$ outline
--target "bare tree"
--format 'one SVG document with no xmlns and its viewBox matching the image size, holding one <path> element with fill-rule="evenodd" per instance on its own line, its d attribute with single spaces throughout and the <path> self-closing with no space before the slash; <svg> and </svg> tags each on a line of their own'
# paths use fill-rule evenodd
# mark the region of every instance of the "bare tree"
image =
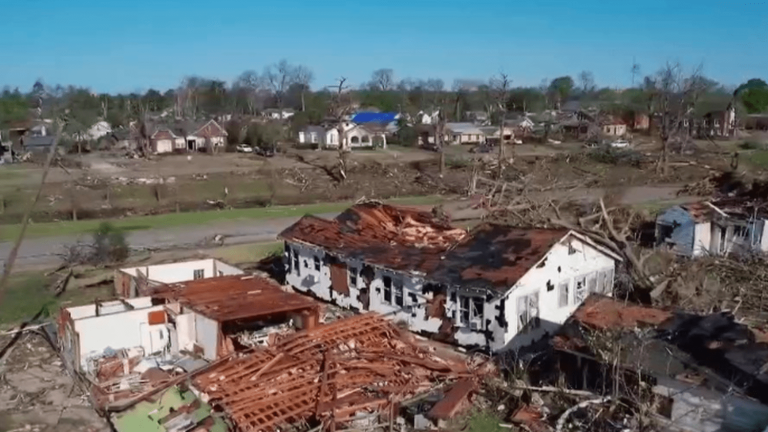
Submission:
<svg viewBox="0 0 768 432">
<path fill-rule="evenodd" d="M 310 85 L 314 78 L 314 75 L 311 69 L 304 65 L 300 65 L 295 68 L 294 73 L 294 79 L 295 83 L 301 85 L 301 110 L 306 112 L 305 97 L 305 93 L 310 90 Z"/>
<path fill-rule="evenodd" d="M 384 91 L 388 91 L 393 89 L 395 85 L 394 70 L 386 68 L 382 68 L 377 70 L 372 73 L 370 86 L 379 90 Z"/>
<path fill-rule="evenodd" d="M 583 93 L 588 93 L 594 91 L 595 87 L 595 82 L 593 73 L 590 71 L 582 71 L 579 75 L 579 80 Z"/>
<path fill-rule="evenodd" d="M 349 87 L 346 83 L 347 77 L 341 77 L 337 80 L 337 84 L 329 87 L 335 89 L 329 104 L 329 115 L 335 122 L 335 126 L 339 136 L 338 154 L 339 168 L 340 173 L 339 177 L 343 182 L 346 178 L 346 155 L 349 150 L 349 145 L 346 140 L 346 131 L 344 127 L 345 119 L 352 111 L 352 105 L 349 99 L 348 91 Z"/>
<path fill-rule="evenodd" d="M 659 135 L 662 147 L 657 166 L 657 174 L 668 175 L 669 171 L 668 164 L 669 144 L 672 139 L 687 139 L 687 128 L 682 127 L 691 121 L 692 114 L 700 96 L 706 89 L 706 83 L 701 74 L 701 66 L 697 67 L 689 74 L 685 74 L 682 67 L 679 63 L 667 63 L 657 74 L 655 79 L 645 79 L 646 89 L 649 93 L 650 104 L 655 105 L 660 118 Z"/>
<path fill-rule="evenodd" d="M 249 112 L 251 115 L 255 114 L 261 92 L 264 88 L 264 80 L 254 71 L 250 70 L 242 73 L 237 79 L 234 84 L 234 87 L 243 91 Z"/>
<path fill-rule="evenodd" d="M 292 84 L 296 83 L 296 68 L 285 60 L 281 60 L 279 63 L 272 65 L 266 67 L 263 76 L 268 87 L 273 93 L 277 102 L 278 108 L 283 108 L 283 101 L 286 92 Z"/>
<path fill-rule="evenodd" d="M 497 175 L 499 179 L 502 177 L 505 159 L 504 132 L 504 126 L 507 109 L 507 102 L 509 90 L 512 82 L 506 73 L 501 72 L 498 77 L 495 77 L 490 80 L 490 86 L 495 102 L 495 107 L 499 113 L 498 119 L 499 123 L 499 141 L 498 164 L 498 171 Z"/>
</svg>

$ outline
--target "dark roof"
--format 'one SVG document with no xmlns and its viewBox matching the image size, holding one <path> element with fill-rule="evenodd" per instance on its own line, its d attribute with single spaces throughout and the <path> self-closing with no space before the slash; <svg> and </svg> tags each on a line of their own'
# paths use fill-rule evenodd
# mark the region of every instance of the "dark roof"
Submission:
<svg viewBox="0 0 768 432">
<path fill-rule="evenodd" d="M 397 120 L 396 117 L 399 114 L 392 112 L 385 112 L 381 113 L 375 112 L 360 112 L 355 114 L 352 120 L 355 123 L 390 123 Z"/>
<path fill-rule="evenodd" d="M 28 136 L 23 138 L 23 145 L 27 147 L 48 147 L 52 146 L 55 142 L 55 136 Z"/>
<path fill-rule="evenodd" d="M 285 291 L 274 281 L 262 277 L 237 275 L 200 279 L 181 283 L 162 285 L 152 289 L 151 297 L 176 301 L 215 321 L 222 322 L 240 319 L 254 319 L 265 318 L 271 315 L 317 308 L 320 305 L 310 298 L 299 294 Z"/>
<path fill-rule="evenodd" d="M 361 260 L 367 263 L 401 271 L 431 272 L 437 265 L 443 252 L 466 235 L 466 231 L 455 228 L 435 218 L 431 213 L 405 207 L 399 207 L 374 203 L 365 203 L 351 207 L 332 220 L 327 220 L 312 216 L 306 216 L 282 232 L 279 237 L 289 241 L 296 241 L 320 247 L 332 254 Z"/>
<path fill-rule="evenodd" d="M 313 125 L 309 125 L 304 128 L 303 132 L 307 133 L 311 133 L 324 134 L 326 131 L 325 127 Z"/>
<path fill-rule="evenodd" d="M 677 312 L 628 303 L 600 295 L 594 294 L 585 300 L 561 328 L 553 340 L 555 348 L 562 351 L 571 351 L 594 356 L 587 341 L 595 332 L 608 330 L 621 339 L 623 355 L 620 360 L 625 367 L 659 377 L 663 376 L 716 388 L 721 391 L 728 392 L 732 383 L 743 389 L 746 394 L 768 403 L 768 373 L 763 366 L 768 362 L 768 334 L 735 321 L 732 314 L 724 312 L 701 316 L 683 312 Z"/>
<path fill-rule="evenodd" d="M 551 248 L 569 232 L 563 229 L 536 229 L 518 228 L 502 225 L 486 223 L 474 228 L 467 237 L 447 253 L 431 277 L 438 282 L 466 287 L 489 288 L 504 293 L 510 288 L 548 253 Z"/>
</svg>

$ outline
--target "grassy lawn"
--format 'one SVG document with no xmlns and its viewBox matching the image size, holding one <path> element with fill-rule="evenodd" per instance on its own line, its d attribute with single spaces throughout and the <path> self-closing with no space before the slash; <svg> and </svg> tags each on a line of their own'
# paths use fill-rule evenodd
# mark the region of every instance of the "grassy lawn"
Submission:
<svg viewBox="0 0 768 432">
<path fill-rule="evenodd" d="M 748 161 L 748 163 L 756 168 L 763 170 L 768 170 L 768 150 L 757 150 L 750 152 L 742 152 L 740 158 L 744 160 Z"/>
<path fill-rule="evenodd" d="M 112 224 L 126 231 L 132 231 L 150 229 L 158 229 L 203 224 L 226 220 L 259 220 L 301 216 L 309 214 L 335 213 L 343 210 L 349 206 L 352 202 L 339 202 L 337 203 L 325 203 L 296 206 L 279 206 L 263 208 L 235 209 L 230 210 L 178 213 L 174 213 L 152 216 L 142 216 L 120 219 L 111 219 Z M 27 231 L 27 237 L 42 237 L 85 234 L 93 232 L 103 220 L 86 220 L 82 221 L 65 221 L 48 223 L 30 224 Z M 394 204 L 411 205 L 425 205 L 441 203 L 445 198 L 438 196 L 427 196 L 425 197 L 409 197 L 392 199 L 386 201 Z M 0 241 L 8 241 L 16 239 L 19 233 L 20 225 L 0 225 Z"/>
<path fill-rule="evenodd" d="M 258 243 L 226 246 L 215 249 L 209 251 L 208 255 L 214 258 L 220 259 L 232 264 L 250 263 L 257 262 L 270 255 L 277 253 L 282 253 L 284 246 L 283 242 L 269 242 L 265 243 Z"/>
<path fill-rule="evenodd" d="M 113 296 L 113 289 L 111 285 L 103 288 L 74 289 L 68 290 L 57 298 L 50 290 L 51 284 L 55 281 L 45 278 L 41 272 L 25 272 L 11 275 L 6 289 L 0 302 L 0 328 L 6 328 L 21 322 L 34 316 L 42 308 L 46 308 L 42 318 L 57 315 L 59 307 L 63 306 L 67 307 L 90 303 L 97 298 L 108 298 Z"/>
</svg>

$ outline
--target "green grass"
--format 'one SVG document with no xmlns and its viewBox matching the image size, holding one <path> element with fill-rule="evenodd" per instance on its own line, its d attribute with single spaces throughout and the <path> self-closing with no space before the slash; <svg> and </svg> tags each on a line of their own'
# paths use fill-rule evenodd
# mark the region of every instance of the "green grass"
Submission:
<svg viewBox="0 0 768 432">
<path fill-rule="evenodd" d="M 57 298 L 50 289 L 51 285 L 55 280 L 45 278 L 41 272 L 24 272 L 11 275 L 4 293 L 0 302 L 0 328 L 9 327 L 31 318 L 40 310 L 44 309 L 42 318 L 57 315 L 61 305 L 72 306 L 90 303 L 96 298 L 106 298 L 114 296 L 112 285 L 102 288 L 74 289 L 66 291 Z"/>
<path fill-rule="evenodd" d="M 260 220 L 302 216 L 308 214 L 336 213 L 343 210 L 349 206 L 352 202 L 339 202 L 337 203 L 325 203 L 294 206 L 280 206 L 261 208 L 238 209 L 215 211 L 174 213 L 152 216 L 140 216 L 121 219 L 111 219 L 110 222 L 116 227 L 126 231 L 133 231 L 149 229 L 159 229 L 203 224 L 227 220 Z M 45 237 L 65 235 L 76 235 L 92 233 L 103 220 L 85 220 L 83 221 L 67 221 L 46 223 L 30 224 L 27 231 L 27 237 Z M 437 196 L 426 196 L 424 197 L 411 197 L 391 199 L 386 201 L 394 204 L 411 205 L 423 205 L 436 204 L 443 201 L 443 197 Z M 16 239 L 20 230 L 20 224 L 0 225 L 0 241 L 7 241 Z"/>
<path fill-rule="evenodd" d="M 282 254 L 284 247 L 284 242 L 268 242 L 266 243 L 258 243 L 229 246 L 222 247 L 212 250 L 208 254 L 212 257 L 221 259 L 232 264 L 250 263 L 257 262 L 273 254 Z"/>
<path fill-rule="evenodd" d="M 749 164 L 750 164 L 759 169 L 768 170 L 768 150 L 756 150 L 743 155 L 747 157 L 741 157 L 747 160 Z"/>
<path fill-rule="evenodd" d="M 476 411 L 469 417 L 467 430 L 470 432 L 503 432 L 508 430 L 501 427 L 498 425 L 504 421 L 501 419 L 492 412 L 488 411 Z"/>
</svg>

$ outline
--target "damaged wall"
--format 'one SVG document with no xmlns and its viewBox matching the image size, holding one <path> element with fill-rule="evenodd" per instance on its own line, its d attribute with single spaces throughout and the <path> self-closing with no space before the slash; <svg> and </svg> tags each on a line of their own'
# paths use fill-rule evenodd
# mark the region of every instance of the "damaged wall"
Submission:
<svg viewBox="0 0 768 432">
<path fill-rule="evenodd" d="M 150 325 L 150 312 L 164 312 L 164 305 L 149 308 L 139 309 L 103 316 L 73 319 L 75 331 L 79 340 L 79 347 L 80 359 L 75 359 L 79 364 L 81 368 L 85 368 L 88 358 L 103 353 L 106 348 L 118 349 L 140 347 L 148 354 L 161 351 L 169 344 L 169 333 L 165 324 Z"/>
<path fill-rule="evenodd" d="M 725 394 L 666 377 L 657 377 L 657 384 L 653 389 L 654 393 L 671 398 L 673 402 L 669 419 L 677 426 L 686 430 L 705 432 L 735 431 L 752 431 L 763 430 L 768 424 L 768 407 L 756 401 L 730 393 Z"/>
<path fill-rule="evenodd" d="M 195 343 L 203 349 L 203 358 L 210 361 L 216 360 L 217 356 L 219 328 L 219 323 L 198 313 L 191 312 L 194 316 L 194 321 Z"/>
<path fill-rule="evenodd" d="M 146 266 L 125 268 L 118 271 L 136 278 L 140 270 L 149 280 L 163 283 L 176 283 L 194 280 L 195 279 L 244 274 L 243 270 L 214 259 L 198 260 Z M 121 285 L 126 283 L 123 277 L 115 277 L 116 291 L 119 291 L 125 288 Z"/>
<path fill-rule="evenodd" d="M 553 247 L 545 257 L 519 280 L 505 298 L 505 314 L 508 324 L 504 337 L 504 346 L 494 345 L 494 349 L 516 349 L 529 344 L 557 330 L 585 299 L 590 291 L 611 295 L 616 260 L 576 237 L 571 235 Z M 529 319 L 528 324 L 522 323 L 520 306 L 530 303 L 538 295 L 536 309 L 538 320 Z M 529 318 L 533 315 L 529 307 Z"/>
<path fill-rule="evenodd" d="M 445 322 L 458 322 L 459 318 L 456 295 L 451 295 L 446 291 L 443 295 L 445 304 L 441 308 L 442 316 L 429 316 L 430 303 L 434 300 L 434 290 L 425 289 L 426 281 L 422 276 L 399 272 L 368 265 L 358 260 L 344 258 L 340 259 L 327 254 L 323 250 L 294 242 L 286 242 L 285 255 L 287 266 L 286 282 L 301 292 L 308 292 L 321 299 L 349 309 L 379 312 L 395 322 L 405 322 L 412 332 L 445 333 Z M 455 343 L 467 346 L 486 346 L 483 319 L 474 331 L 468 325 L 457 330 Z M 498 299 L 495 303 L 484 303 L 484 317 L 497 316 Z M 463 296 L 479 297 L 485 302 L 487 291 L 461 291 Z M 503 341 L 503 332 L 499 332 L 498 339 Z M 340 274 L 342 267 L 345 274 Z M 447 331 L 452 334 L 452 327 Z"/>
</svg>

